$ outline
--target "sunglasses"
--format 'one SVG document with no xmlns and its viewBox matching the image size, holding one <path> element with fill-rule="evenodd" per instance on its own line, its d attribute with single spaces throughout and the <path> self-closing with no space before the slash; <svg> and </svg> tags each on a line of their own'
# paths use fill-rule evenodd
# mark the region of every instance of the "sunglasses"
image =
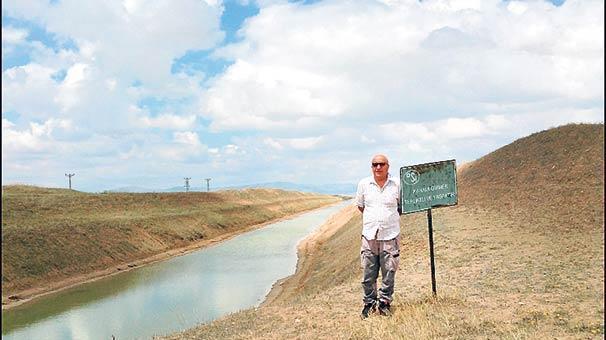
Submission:
<svg viewBox="0 0 606 340">
<path fill-rule="evenodd" d="M 384 167 L 388 164 L 384 162 L 375 162 L 371 163 L 373 165 L 371 166 L 375 168 L 379 166 Z"/>
</svg>

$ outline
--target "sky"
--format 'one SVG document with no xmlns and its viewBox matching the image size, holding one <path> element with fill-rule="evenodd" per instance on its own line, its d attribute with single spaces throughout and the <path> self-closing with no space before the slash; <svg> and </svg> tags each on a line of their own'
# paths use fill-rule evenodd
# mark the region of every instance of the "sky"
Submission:
<svg viewBox="0 0 606 340">
<path fill-rule="evenodd" d="M 86 0 L 2 0 L 2 184 L 28 184 L 49 187 L 67 187 L 70 172 L 75 190 L 94 192 L 130 186 L 160 189 L 183 185 L 187 176 L 192 187 L 206 187 L 208 177 L 212 188 L 280 181 L 309 184 L 356 183 L 370 173 L 370 160 L 377 152 L 389 156 L 392 175 L 397 176 L 401 166 L 453 159 L 460 165 L 481 157 L 524 136 L 568 123 L 604 123 L 604 0 L 530 1 L 473 0 L 331 0 L 321 1 L 247 0 Z"/>
</svg>

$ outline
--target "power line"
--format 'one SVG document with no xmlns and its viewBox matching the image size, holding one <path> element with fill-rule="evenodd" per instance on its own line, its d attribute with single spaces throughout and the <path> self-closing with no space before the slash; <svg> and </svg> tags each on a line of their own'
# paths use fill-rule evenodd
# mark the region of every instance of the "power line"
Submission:
<svg viewBox="0 0 606 340">
<path fill-rule="evenodd" d="M 207 192 L 209 192 L 209 183 L 211 179 L 212 178 L 207 178 L 205 179 L 207 183 Z"/>
<path fill-rule="evenodd" d="M 189 192 L 190 185 L 189 184 L 189 180 L 192 178 L 190 177 L 186 177 L 184 178 L 185 180 L 185 186 L 186 192 Z"/>
<path fill-rule="evenodd" d="M 71 191 L 72 187 L 71 182 L 71 177 L 75 176 L 75 173 L 69 174 L 66 173 L 65 176 L 69 178 L 69 188 Z"/>
</svg>

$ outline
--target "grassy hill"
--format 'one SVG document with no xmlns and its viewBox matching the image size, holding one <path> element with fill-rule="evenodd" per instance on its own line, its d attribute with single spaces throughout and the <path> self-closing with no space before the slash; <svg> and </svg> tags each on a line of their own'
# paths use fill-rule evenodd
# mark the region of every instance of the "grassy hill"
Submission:
<svg viewBox="0 0 606 340">
<path fill-rule="evenodd" d="M 460 190 L 460 200 L 465 201 L 466 205 L 485 208 L 504 213 L 511 217 L 539 223 L 551 223 L 555 226 L 566 228 L 575 227 L 584 229 L 603 224 L 604 164 L 604 125 L 572 124 L 533 134 L 512 143 L 467 165 L 458 178 Z"/>
<path fill-rule="evenodd" d="M 453 207 L 434 209 L 433 216 L 438 298 L 432 298 L 429 264 L 426 214 L 420 213 L 402 216 L 402 246 L 400 270 L 396 277 L 396 290 L 392 317 L 374 315 L 364 321 L 358 317 L 362 306 L 359 261 L 360 214 L 355 215 L 329 238 L 306 250 L 305 265 L 298 265 L 298 273 L 281 284 L 286 287 L 269 304 L 230 315 L 210 323 L 165 338 L 172 339 L 417 339 L 545 339 L 604 339 L 604 124 L 563 125 L 518 140 L 459 169 L 459 204 Z"/>
<path fill-rule="evenodd" d="M 4 305 L 8 298 L 15 299 L 42 292 L 97 275 L 108 274 L 102 270 L 113 271 L 127 269 L 155 256 L 171 250 L 200 244 L 211 239 L 237 233 L 246 228 L 299 212 L 341 201 L 340 197 L 270 189 L 231 190 L 215 192 L 163 193 L 115 193 L 93 194 L 63 189 L 54 189 L 29 186 L 3 186 L 2 191 L 2 296 Z"/>
</svg>

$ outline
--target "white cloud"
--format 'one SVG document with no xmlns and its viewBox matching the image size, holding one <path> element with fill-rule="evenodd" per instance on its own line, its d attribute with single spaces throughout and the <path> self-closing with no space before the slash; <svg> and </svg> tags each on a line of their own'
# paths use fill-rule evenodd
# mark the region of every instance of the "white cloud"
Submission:
<svg viewBox="0 0 606 340">
<path fill-rule="evenodd" d="M 376 140 L 374 138 L 370 138 L 363 134 L 362 136 L 361 134 L 360 141 L 363 143 L 367 144 L 371 144 L 376 143 Z"/>
<path fill-rule="evenodd" d="M 2 129 L 10 129 L 14 127 L 15 125 L 15 124 L 6 119 L 3 118 L 2 121 Z"/>
<path fill-rule="evenodd" d="M 271 148 L 278 150 L 283 150 L 284 148 L 284 146 L 280 143 L 272 138 L 268 137 L 263 140 L 264 144 L 270 147 Z"/>
<path fill-rule="evenodd" d="M 195 147 L 199 147 L 201 144 L 198 137 L 197 133 L 193 132 L 175 132 L 173 136 L 175 142 L 177 143 L 189 145 Z"/>
<path fill-rule="evenodd" d="M 115 79 L 107 79 L 106 82 L 107 89 L 111 91 L 115 90 L 117 85 L 117 80 Z"/>
<path fill-rule="evenodd" d="M 16 111 L 19 112 L 26 112 L 28 117 L 37 118 L 49 118 L 59 110 L 53 99 L 58 92 L 57 86 L 51 77 L 55 73 L 55 69 L 38 64 L 32 63 L 27 65 L 12 68 L 7 70 L 2 73 L 2 112 Z"/>
<path fill-rule="evenodd" d="M 287 140 L 283 140 L 292 148 L 298 150 L 309 150 L 314 148 L 322 141 L 322 137 L 310 137 L 306 138 L 295 138 Z"/>
<path fill-rule="evenodd" d="M 23 4 L 19 2 L 11 2 L 3 3 L 3 10 L 10 15 L 34 19 L 46 27 L 49 31 L 75 40 L 82 49 L 82 55 L 103 65 L 104 72 L 122 77 L 129 82 L 137 79 L 152 86 L 158 87 L 170 77 L 170 69 L 173 59 L 182 55 L 189 49 L 204 49 L 211 48 L 223 38 L 219 25 L 220 7 L 193 0 L 176 2 L 165 0 L 158 0 L 142 2 L 134 1 L 120 2 L 92 1 L 84 2 L 73 0 L 69 0 L 51 4 Z"/>
<path fill-rule="evenodd" d="M 119 152 L 118 157 L 119 159 L 124 161 L 137 159 L 139 160 L 144 159 L 146 155 L 145 151 L 141 149 L 138 145 L 133 145 L 128 151 L 124 152 Z"/>
<path fill-rule="evenodd" d="M 503 135 L 507 135 L 514 124 L 505 116 L 492 114 L 484 117 L 448 118 L 443 120 L 431 121 L 416 123 L 403 122 L 383 124 L 378 127 L 378 130 L 383 131 L 382 136 L 389 141 L 398 142 L 408 142 L 414 148 L 419 148 L 419 143 L 430 143 L 434 145 L 450 145 L 460 140 Z"/>
<path fill-rule="evenodd" d="M 507 5 L 507 9 L 511 12 L 515 14 L 520 15 L 524 13 L 528 9 L 528 5 L 524 2 L 520 1 L 510 1 Z"/>
<path fill-rule="evenodd" d="M 162 159 L 176 161 L 185 161 L 198 158 L 207 153 L 208 147 L 201 143 L 197 133 L 188 131 L 183 131 L 181 132 L 174 132 L 172 143 L 164 143 L 157 146 L 154 153 Z"/>
<path fill-rule="evenodd" d="M 66 77 L 59 86 L 59 93 L 55 99 L 62 109 L 62 111 L 67 111 L 75 106 L 83 99 L 81 95 L 81 89 L 87 80 L 90 80 L 90 68 L 88 65 L 81 63 L 77 63 L 68 69 Z"/>
<path fill-rule="evenodd" d="M 464 138 L 474 138 L 488 133 L 485 124 L 480 120 L 473 118 L 450 118 L 438 124 L 435 128 L 435 135 L 436 135 L 445 140 L 459 139 Z"/>
<path fill-rule="evenodd" d="M 387 6 L 339 1 L 307 5 L 281 3 L 268 5 L 242 29 L 243 41 L 217 52 L 236 61 L 226 72 L 215 80 L 201 104 L 201 115 L 212 120 L 212 127 L 217 131 L 258 129 L 277 132 L 295 124 L 300 129 L 314 131 L 319 123 L 333 127 L 347 119 L 362 121 L 413 121 L 428 115 L 438 118 L 490 114 L 490 106 L 517 103 L 532 105 L 562 98 L 596 103 L 603 99 L 603 17 L 603 3 L 599 1 L 568 2 L 559 7 L 541 1 L 503 4 L 499 1 L 405 1 L 391 3 Z"/>
<path fill-rule="evenodd" d="M 246 62 L 239 61 L 230 67 L 225 76 L 218 80 L 205 96 L 204 105 L 206 112 L 211 112 L 214 120 L 211 126 L 216 130 L 247 127 L 254 129 L 283 129 L 295 124 L 301 128 L 313 127 L 316 119 L 328 116 L 333 116 L 343 112 L 344 108 L 339 102 L 333 101 L 324 94 L 332 89 L 338 92 L 340 87 L 348 87 L 345 83 L 338 79 L 334 79 L 315 73 L 309 72 L 290 66 L 285 67 L 278 65 L 256 65 Z"/>
<path fill-rule="evenodd" d="M 12 44 L 16 44 L 23 43 L 27 37 L 29 33 L 27 30 L 10 27 L 2 27 L 2 43 Z"/>
<path fill-rule="evenodd" d="M 129 15 L 137 12 L 144 3 L 146 1 L 138 0 L 123 0 L 123 5 Z"/>
<path fill-rule="evenodd" d="M 436 13 L 445 12 L 456 13 L 463 10 L 481 10 L 483 2 L 488 4 L 486 7 L 495 5 L 496 1 L 468 0 L 446 0 L 444 1 L 429 1 L 425 4 L 427 8 L 433 12 L 438 12 Z"/>
<path fill-rule="evenodd" d="M 240 152 L 240 147 L 237 145 L 231 144 L 227 144 L 223 149 L 224 153 L 228 155 L 232 155 L 237 154 Z"/>
<path fill-rule="evenodd" d="M 176 115 L 168 114 L 164 114 L 156 117 L 141 117 L 140 120 L 143 127 L 170 129 L 183 130 L 192 128 L 194 124 L 196 119 L 196 115 L 185 116 L 185 117 Z"/>
<path fill-rule="evenodd" d="M 268 0 L 256 1 L 262 7 L 258 15 L 247 19 L 239 32 L 239 42 L 221 47 L 220 15 L 224 7 L 220 1 L 129 0 L 118 2 L 66 0 L 54 3 L 31 1 L 6 1 L 2 14 L 39 25 L 63 45 L 50 47 L 32 39 L 27 30 L 3 26 L 3 57 L 16 51 L 28 55 L 30 63 L 3 70 L 2 79 L 3 144 L 4 180 L 26 175 L 51 183 L 68 168 L 78 172 L 78 180 L 107 185 L 118 176 L 146 183 L 176 174 L 180 185 L 183 177 L 215 170 L 214 183 L 290 180 L 299 182 L 352 181 L 369 174 L 368 160 L 375 153 L 387 153 L 394 164 L 411 164 L 442 159 L 471 160 L 529 133 L 566 123 L 603 121 L 604 87 L 604 2 L 569 0 L 559 7 L 545 1 L 455 0 L 323 1 L 310 4 Z M 190 50 L 207 50 L 211 57 L 233 61 L 227 69 L 211 78 L 201 72 L 170 73 L 174 61 Z M 318 163 L 329 169 L 318 178 Z"/>
<path fill-rule="evenodd" d="M 20 152 L 38 152 L 50 151 L 56 148 L 61 149 L 60 145 L 53 137 L 53 132 L 57 129 L 67 130 L 71 128 L 71 122 L 66 120 L 56 119 L 50 119 L 42 124 L 34 123 L 30 123 L 28 129 L 18 130 L 15 124 L 3 118 L 2 123 L 2 146 L 3 160 L 5 155 L 13 155 Z"/>
<path fill-rule="evenodd" d="M 94 126 L 93 129 L 134 128 L 134 124 L 125 127 L 124 123 L 137 124 L 138 120 L 128 116 L 129 108 L 138 103 L 143 96 L 176 100 L 197 96 L 201 90 L 200 79 L 171 73 L 172 62 L 190 50 L 210 49 L 222 40 L 223 34 L 220 30 L 221 7 L 194 0 L 183 1 L 176 3 L 167 0 L 114 2 L 98 1 L 85 2 L 69 0 L 55 3 L 3 1 L 3 15 L 32 21 L 42 27 L 59 41 L 71 41 L 75 46 L 75 50 L 60 49 L 56 51 L 43 45 L 37 41 L 26 41 L 32 63 L 3 71 L 3 112 L 17 112 L 21 117 L 46 119 L 60 115 L 71 118 L 83 126 Z M 8 32 L 7 37 L 14 44 L 25 33 L 3 26 L 3 33 Z M 134 82 L 140 82 L 139 91 L 128 91 Z M 63 72 L 65 77 L 56 77 Z"/>
<path fill-rule="evenodd" d="M 263 142 L 270 147 L 277 150 L 283 150 L 286 148 L 294 150 L 312 150 L 322 142 L 323 137 L 310 137 L 306 138 L 276 138 L 278 139 L 270 138 L 265 138 Z"/>
</svg>

